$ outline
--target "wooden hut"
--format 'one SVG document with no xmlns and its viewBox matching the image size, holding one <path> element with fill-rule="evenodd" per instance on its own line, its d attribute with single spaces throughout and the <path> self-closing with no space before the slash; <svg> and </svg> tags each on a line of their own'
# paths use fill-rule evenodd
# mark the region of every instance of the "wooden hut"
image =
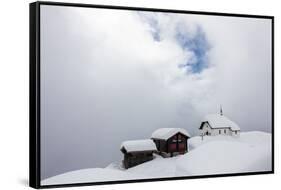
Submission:
<svg viewBox="0 0 281 190">
<path fill-rule="evenodd" d="M 188 150 L 188 138 L 190 138 L 190 136 L 187 131 L 181 128 L 161 128 L 155 131 L 154 131 L 151 137 L 151 138 L 154 142 L 156 145 L 158 151 L 162 156 L 167 157 L 171 157 L 178 154 L 183 154 L 187 152 Z"/>
<path fill-rule="evenodd" d="M 151 139 L 147 139 L 143 140 L 138 140 L 126 141 L 121 144 L 121 151 L 124 155 L 123 164 L 124 168 L 129 168 L 143 163 L 149 161 L 153 159 L 153 152 L 155 152 L 157 151 L 156 147 L 154 143 Z"/>
</svg>

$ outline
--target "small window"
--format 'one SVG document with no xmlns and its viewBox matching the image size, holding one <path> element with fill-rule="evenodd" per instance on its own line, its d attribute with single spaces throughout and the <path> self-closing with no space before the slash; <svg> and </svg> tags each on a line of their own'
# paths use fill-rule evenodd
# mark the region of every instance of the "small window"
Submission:
<svg viewBox="0 0 281 190">
<path fill-rule="evenodd" d="M 219 130 L 219 134 L 221 134 L 221 130 Z"/>
<path fill-rule="evenodd" d="M 237 134 L 237 131 L 235 131 L 235 134 Z"/>
<path fill-rule="evenodd" d="M 224 133 L 226 134 L 226 129 L 224 129 Z"/>
</svg>

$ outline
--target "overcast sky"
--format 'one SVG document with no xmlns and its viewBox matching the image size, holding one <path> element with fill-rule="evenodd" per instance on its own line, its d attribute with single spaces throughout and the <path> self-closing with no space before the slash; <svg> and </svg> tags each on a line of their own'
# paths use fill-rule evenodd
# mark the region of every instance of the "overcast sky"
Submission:
<svg viewBox="0 0 281 190">
<path fill-rule="evenodd" d="M 161 13 L 69 7 L 48 6 L 42 5 L 41 12 L 41 117 L 41 179 L 69 171 L 86 168 L 104 167 L 113 162 L 118 162 L 123 158 L 119 148 L 122 141 L 127 140 L 149 138 L 155 129 L 163 127 L 179 127 L 184 128 L 193 135 L 197 135 L 201 120 L 206 114 L 219 113 L 219 108 L 222 104 L 224 114 L 239 125 L 242 131 L 250 131 L 255 130 L 271 132 L 271 20 L 264 19 Z"/>
</svg>

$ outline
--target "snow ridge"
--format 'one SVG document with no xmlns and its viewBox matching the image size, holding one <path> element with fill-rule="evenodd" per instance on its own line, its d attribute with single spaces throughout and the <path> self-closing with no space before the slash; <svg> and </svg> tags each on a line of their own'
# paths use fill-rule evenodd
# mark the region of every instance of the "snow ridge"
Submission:
<svg viewBox="0 0 281 190">
<path fill-rule="evenodd" d="M 43 180 L 42 181 L 42 185 L 64 184 L 92 182 L 113 181 L 124 180 L 143 179 L 160 178 L 181 176 L 204 175 L 216 174 L 235 173 L 251 172 L 270 171 L 272 166 L 271 150 L 271 134 L 262 132 L 255 131 L 241 133 L 240 138 L 236 138 L 229 136 L 209 136 L 202 139 L 200 136 L 192 137 L 189 141 L 189 152 L 185 154 L 170 158 L 163 158 L 160 156 L 155 154 L 153 160 L 128 169 L 126 170 L 121 167 L 121 163 L 114 163 L 105 168 L 95 168 L 79 170 L 66 173 Z"/>
</svg>

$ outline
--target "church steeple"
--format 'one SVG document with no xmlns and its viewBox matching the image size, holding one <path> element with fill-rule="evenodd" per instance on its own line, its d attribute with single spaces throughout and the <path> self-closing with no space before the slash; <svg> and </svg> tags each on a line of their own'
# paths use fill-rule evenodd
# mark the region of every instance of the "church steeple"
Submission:
<svg viewBox="0 0 281 190">
<path fill-rule="evenodd" d="M 222 106 L 220 104 L 220 114 L 222 117 L 223 113 Z"/>
</svg>

